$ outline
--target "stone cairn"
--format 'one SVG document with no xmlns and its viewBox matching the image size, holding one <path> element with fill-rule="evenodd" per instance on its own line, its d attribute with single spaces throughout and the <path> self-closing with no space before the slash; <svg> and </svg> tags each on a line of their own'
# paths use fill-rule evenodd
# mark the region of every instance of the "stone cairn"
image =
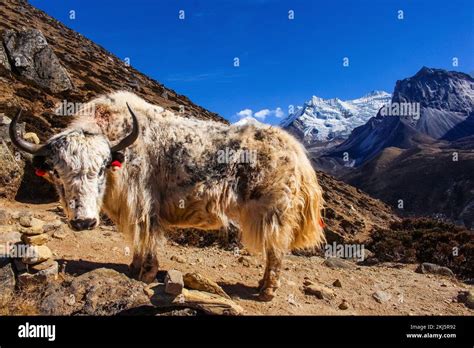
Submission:
<svg viewBox="0 0 474 348">
<path fill-rule="evenodd" d="M 51 250 L 45 245 L 50 238 L 46 231 L 44 222 L 31 216 L 21 216 L 19 220 L 20 225 L 19 230 L 21 234 L 21 242 L 16 246 L 23 251 L 21 259 L 19 258 L 13 259 L 18 273 L 18 280 L 20 284 L 26 285 L 30 283 L 45 281 L 50 278 L 56 279 L 58 274 L 58 263 L 54 259 Z"/>
</svg>

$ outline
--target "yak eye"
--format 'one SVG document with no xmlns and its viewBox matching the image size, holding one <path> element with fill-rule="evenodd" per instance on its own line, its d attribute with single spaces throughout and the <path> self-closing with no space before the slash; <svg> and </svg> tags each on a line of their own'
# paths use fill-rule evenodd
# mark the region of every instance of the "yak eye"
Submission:
<svg viewBox="0 0 474 348">
<path fill-rule="evenodd" d="M 99 176 L 102 176 L 104 173 L 104 168 L 102 167 L 99 172 Z"/>
<path fill-rule="evenodd" d="M 59 175 L 57 171 L 54 169 L 53 172 L 54 178 L 55 176 L 58 180 L 59 179 Z"/>
</svg>

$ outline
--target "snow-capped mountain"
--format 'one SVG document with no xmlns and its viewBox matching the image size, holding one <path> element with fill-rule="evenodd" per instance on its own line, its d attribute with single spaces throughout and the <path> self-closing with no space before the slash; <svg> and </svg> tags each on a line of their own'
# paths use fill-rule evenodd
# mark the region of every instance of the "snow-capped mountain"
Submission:
<svg viewBox="0 0 474 348">
<path fill-rule="evenodd" d="M 360 98 L 344 101 L 337 98 L 329 99 L 325 99 L 315 96 L 292 114 L 283 120 L 279 125 L 309 144 L 315 143 L 323 143 L 335 141 L 337 143 L 348 138 L 353 129 L 366 123 L 370 118 L 375 116 L 381 107 L 389 103 L 391 99 L 391 94 L 383 91 L 373 91 Z"/>
<path fill-rule="evenodd" d="M 348 153 L 354 162 L 349 163 L 358 166 L 378 155 L 382 150 L 388 147 L 395 147 L 405 149 L 410 148 L 417 144 L 440 140 L 453 141 L 470 136 L 474 136 L 474 79 L 469 75 L 459 72 L 423 67 L 418 73 L 411 77 L 397 82 L 395 87 L 392 102 L 388 105 L 410 105 L 419 106 L 418 117 L 402 117 L 386 116 L 379 112 L 376 117 L 371 118 L 366 124 L 353 130 L 349 138 L 333 149 L 326 156 L 341 160 L 343 153 Z"/>
</svg>

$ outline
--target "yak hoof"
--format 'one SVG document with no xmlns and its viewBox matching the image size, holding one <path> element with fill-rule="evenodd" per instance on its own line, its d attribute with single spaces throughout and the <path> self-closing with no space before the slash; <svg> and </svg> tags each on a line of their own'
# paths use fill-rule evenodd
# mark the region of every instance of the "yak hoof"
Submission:
<svg viewBox="0 0 474 348">
<path fill-rule="evenodd" d="M 260 291 L 258 298 L 261 301 L 268 302 L 272 300 L 275 296 L 275 289 L 271 288 L 265 288 Z"/>
</svg>

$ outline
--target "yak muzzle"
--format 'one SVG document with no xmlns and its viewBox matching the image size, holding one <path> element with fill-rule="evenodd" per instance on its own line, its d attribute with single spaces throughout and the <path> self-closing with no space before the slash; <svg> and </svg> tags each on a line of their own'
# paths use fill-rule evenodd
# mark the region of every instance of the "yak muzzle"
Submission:
<svg viewBox="0 0 474 348">
<path fill-rule="evenodd" d="M 71 226 L 74 230 L 79 231 L 90 229 L 93 229 L 97 224 L 97 219 L 93 218 L 91 219 L 79 219 L 71 220 L 70 223 Z"/>
</svg>

